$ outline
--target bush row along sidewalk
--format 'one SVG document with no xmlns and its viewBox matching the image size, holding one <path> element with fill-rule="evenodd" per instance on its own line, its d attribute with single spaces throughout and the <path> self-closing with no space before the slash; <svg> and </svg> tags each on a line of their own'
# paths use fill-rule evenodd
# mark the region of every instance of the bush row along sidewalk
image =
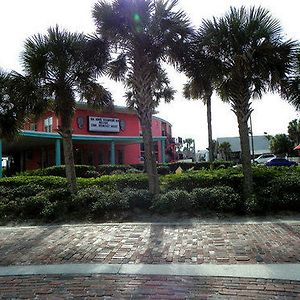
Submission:
<svg viewBox="0 0 300 300">
<path fill-rule="evenodd" d="M 255 193 L 251 199 L 246 201 L 242 199 L 242 175 L 240 170 L 231 168 L 224 170 L 186 172 L 180 175 L 166 175 L 160 177 L 162 193 L 156 197 L 152 197 L 147 190 L 147 177 L 143 174 L 128 174 L 105 176 L 97 178 L 78 178 L 78 183 L 80 190 L 76 196 L 71 196 L 66 187 L 66 178 L 51 176 L 18 176 L 10 178 L 4 178 L 0 180 L 0 218 L 3 222 L 18 219 L 24 220 L 31 219 L 52 220 L 101 218 L 107 213 L 119 213 L 137 208 L 159 213 L 178 212 L 186 212 L 190 213 L 209 210 L 216 212 L 227 212 L 243 214 L 248 213 L 271 213 L 276 211 L 285 210 L 300 211 L 300 176 L 299 168 L 288 169 L 280 168 L 271 169 L 265 168 L 254 168 Z"/>
</svg>

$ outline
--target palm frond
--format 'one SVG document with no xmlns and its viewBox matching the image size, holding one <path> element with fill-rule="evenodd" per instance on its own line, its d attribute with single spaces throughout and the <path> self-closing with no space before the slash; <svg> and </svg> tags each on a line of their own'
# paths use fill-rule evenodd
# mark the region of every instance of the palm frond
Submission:
<svg viewBox="0 0 300 300">
<path fill-rule="evenodd" d="M 101 85 L 97 83 L 93 82 L 89 82 L 91 83 L 84 85 L 86 86 L 82 88 L 81 93 L 81 97 L 82 101 L 86 101 L 88 105 L 95 109 L 100 110 L 111 110 L 113 106 L 113 102 L 112 97 L 110 92 Z"/>
<path fill-rule="evenodd" d="M 127 60 L 126 62 L 126 57 L 124 54 L 120 54 L 117 58 L 109 63 L 107 67 L 107 73 L 110 78 L 116 81 L 121 81 L 125 80 L 126 72 L 128 71 Z"/>
</svg>

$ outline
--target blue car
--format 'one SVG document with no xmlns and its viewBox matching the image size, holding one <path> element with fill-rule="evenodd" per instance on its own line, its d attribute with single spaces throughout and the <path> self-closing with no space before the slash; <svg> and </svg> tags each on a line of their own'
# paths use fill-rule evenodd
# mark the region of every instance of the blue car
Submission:
<svg viewBox="0 0 300 300">
<path fill-rule="evenodd" d="M 286 166 L 290 167 L 293 166 L 297 166 L 298 164 L 296 162 L 287 160 L 288 159 L 282 158 L 273 158 L 269 160 L 264 164 L 267 166 Z"/>
</svg>

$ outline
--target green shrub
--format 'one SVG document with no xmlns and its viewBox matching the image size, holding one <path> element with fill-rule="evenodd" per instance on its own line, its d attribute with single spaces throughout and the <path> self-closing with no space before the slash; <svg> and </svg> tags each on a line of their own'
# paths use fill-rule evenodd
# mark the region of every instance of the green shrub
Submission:
<svg viewBox="0 0 300 300">
<path fill-rule="evenodd" d="M 128 209 L 129 207 L 127 199 L 127 197 L 123 195 L 124 194 L 118 191 L 103 194 L 99 197 L 98 197 L 95 203 L 93 204 L 92 209 L 93 216 L 96 217 L 102 216 L 104 213 L 109 212 L 116 212 Z"/>
<path fill-rule="evenodd" d="M 130 208 L 135 208 L 148 209 L 152 204 L 152 199 L 153 197 L 148 190 L 141 190 L 129 189 L 125 189 L 123 192 L 124 197 L 126 197 Z"/>
<path fill-rule="evenodd" d="M 203 210 L 207 209 L 220 212 L 235 212 L 239 209 L 241 204 L 241 200 L 240 196 L 236 193 L 234 191 L 231 187 L 225 186 L 216 186 L 212 188 L 202 188 L 194 189 L 191 193 L 191 197 L 193 201 L 194 206 L 196 210 Z"/>
<path fill-rule="evenodd" d="M 190 169 L 197 170 L 206 170 L 223 168 L 229 168 L 233 166 L 234 166 L 235 163 L 231 161 L 215 161 L 211 164 L 210 162 L 203 161 L 201 162 L 177 162 L 166 164 L 169 166 L 171 173 L 173 173 L 178 169 L 176 168 L 180 167 L 184 170 L 182 171 L 186 171 Z"/>
<path fill-rule="evenodd" d="M 99 188 L 110 191 L 115 190 L 122 190 L 126 188 L 139 189 L 148 189 L 148 180 L 146 174 L 125 174 L 121 175 L 102 176 L 97 178 L 77 178 L 78 188 L 86 188 L 92 186 L 96 186 Z M 33 185 L 37 185 L 47 189 L 67 188 L 67 182 L 65 178 L 58 177 L 52 176 L 14 176 L 16 177 L 2 178 L 0 180 L 0 195 L 6 195 L 8 188 L 10 194 L 11 188 L 15 188 L 23 186 Z M 26 188 L 24 188 L 26 193 Z"/>
<path fill-rule="evenodd" d="M 86 171 L 86 172 L 84 177 L 87 178 L 96 178 L 100 176 L 100 173 L 97 171 L 93 170 L 90 170 Z"/>
<path fill-rule="evenodd" d="M 108 175 L 116 175 L 125 174 L 125 171 L 121 170 L 114 170 Z"/>
<path fill-rule="evenodd" d="M 173 191 L 166 192 L 168 193 L 158 195 L 154 200 L 152 208 L 156 211 L 160 213 L 175 212 L 190 211 L 193 206 L 192 200 L 188 192 L 181 190 L 173 190 Z"/>
<path fill-rule="evenodd" d="M 18 205 L 18 215 L 23 219 L 38 219 L 42 217 L 42 212 L 45 207 L 46 207 L 48 200 L 46 196 L 42 194 L 39 194 L 34 196 L 23 198 L 18 199 L 17 203 Z"/>
<path fill-rule="evenodd" d="M 32 183 L 33 184 L 28 184 L 16 187 L 11 189 L 9 195 L 8 195 L 10 199 L 14 199 L 18 198 L 29 197 L 34 196 L 41 192 L 45 190 L 45 188 L 40 185 L 39 185 Z"/>
<path fill-rule="evenodd" d="M 61 166 L 54 166 L 42 169 L 39 169 L 31 171 L 24 172 L 19 175 L 23 176 L 25 175 L 28 176 L 52 176 L 65 177 L 66 175 L 65 166 L 63 165 Z M 83 178 L 87 177 L 87 172 L 90 171 L 96 171 L 96 167 L 95 166 L 85 165 L 75 165 L 75 170 L 77 178 L 78 177 L 83 177 Z"/>
<path fill-rule="evenodd" d="M 125 173 L 127 170 L 132 169 L 132 166 L 128 165 L 100 165 L 97 167 L 97 171 L 101 174 L 103 175 L 120 174 Z M 121 172 L 123 173 L 120 173 Z"/>
<path fill-rule="evenodd" d="M 72 208 L 76 211 L 86 210 L 91 209 L 93 205 L 97 200 L 101 199 L 105 199 L 107 195 L 104 191 L 96 187 L 89 187 L 78 191 L 77 195 L 74 196 L 72 200 Z"/>
<path fill-rule="evenodd" d="M 165 191 L 177 189 L 185 190 L 189 192 L 196 188 L 215 187 L 213 186 L 220 185 L 229 186 L 233 188 L 236 192 L 240 193 L 242 189 L 242 185 L 243 177 L 242 173 L 238 170 L 232 169 L 222 169 L 218 170 L 206 170 L 184 173 L 180 175 L 174 174 L 167 175 L 161 178 L 162 186 Z"/>
<path fill-rule="evenodd" d="M 252 208 L 254 212 L 262 213 L 266 213 L 275 211 L 286 210 L 300 210 L 300 177 L 295 174 L 289 174 L 287 173 L 266 182 L 264 187 L 256 190 L 256 198 L 254 204 Z"/>
<path fill-rule="evenodd" d="M 54 188 L 65 187 L 67 186 L 67 182 L 65 178 L 58 177 L 52 176 L 14 176 L 16 177 L 11 177 L 1 178 L 0 181 L 0 188 L 5 187 L 10 188 L 14 188 L 30 184 L 36 184 L 48 189 Z"/>
<path fill-rule="evenodd" d="M 160 165 L 157 167 L 157 171 L 159 175 L 165 175 L 170 174 L 171 171 L 169 166 L 167 165 Z"/>
<path fill-rule="evenodd" d="M 140 171 L 142 170 L 136 169 L 132 167 L 133 168 L 129 168 L 126 172 L 128 174 L 140 174 L 144 172 Z"/>
<path fill-rule="evenodd" d="M 60 188 L 56 189 L 46 190 L 43 192 L 43 195 L 45 195 L 49 201 L 50 202 L 60 201 L 63 202 L 67 202 L 71 199 L 71 195 L 70 191 L 66 188 Z"/>
<path fill-rule="evenodd" d="M 119 175 L 105 175 L 95 179 L 91 178 L 92 179 L 84 179 L 82 178 L 78 179 L 78 185 L 83 188 L 90 186 L 96 186 L 104 190 L 110 191 L 117 190 L 121 191 L 126 188 L 139 189 L 148 189 L 148 180 L 146 174 L 121 174 L 123 175 L 117 174 Z"/>
</svg>

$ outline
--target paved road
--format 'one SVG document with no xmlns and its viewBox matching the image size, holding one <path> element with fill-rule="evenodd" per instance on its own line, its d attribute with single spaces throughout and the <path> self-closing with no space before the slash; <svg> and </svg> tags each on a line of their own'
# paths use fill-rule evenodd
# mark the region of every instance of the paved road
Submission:
<svg viewBox="0 0 300 300">
<path fill-rule="evenodd" d="M 0 228 L 0 263 L 1 267 L 15 265 L 99 263 L 104 264 L 182 264 L 200 266 L 204 264 L 241 266 L 253 264 L 260 265 L 293 263 L 297 268 L 300 258 L 300 223 L 275 223 L 239 224 L 116 224 L 92 225 Z M 0 276 L 0 299 L 17 299 L 21 298 L 32 299 L 88 299 L 96 297 L 103 299 L 264 299 L 300 299 L 300 281 L 248 278 L 158 275 L 98 274 L 85 275 L 75 274 Z"/>
</svg>

